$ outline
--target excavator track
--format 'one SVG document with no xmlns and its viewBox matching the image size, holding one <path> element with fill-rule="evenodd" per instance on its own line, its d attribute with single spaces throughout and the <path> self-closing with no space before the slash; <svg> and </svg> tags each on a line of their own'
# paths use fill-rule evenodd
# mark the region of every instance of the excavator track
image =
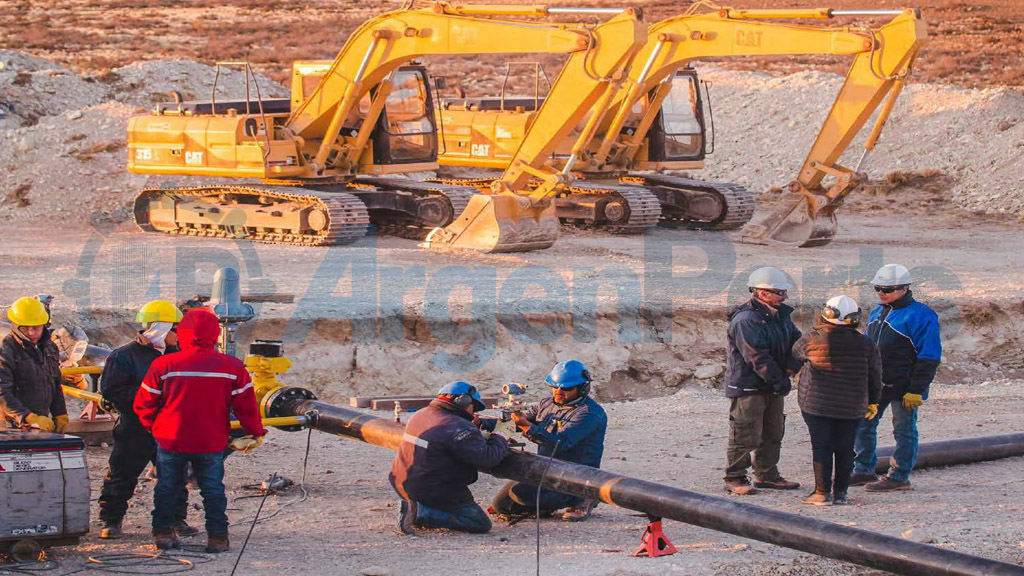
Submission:
<svg viewBox="0 0 1024 576">
<path fill-rule="evenodd" d="M 624 209 L 627 219 L 615 218 L 615 214 L 609 214 L 609 207 L 605 206 L 604 211 L 607 221 L 597 222 L 584 220 L 585 226 L 608 231 L 617 234 L 638 234 L 658 224 L 662 211 L 658 199 L 651 191 L 639 186 L 599 184 L 590 185 L 585 182 L 577 181 L 567 188 L 556 200 L 556 212 L 563 223 L 570 223 L 572 219 L 563 217 L 565 204 L 584 197 L 594 197 L 600 195 L 617 196 L 616 202 L 625 204 Z"/>
<path fill-rule="evenodd" d="M 309 246 L 326 246 L 351 243 L 365 235 L 370 221 L 366 206 L 356 195 L 340 192 L 320 192 L 296 187 L 254 186 L 212 186 L 144 189 L 135 199 L 134 212 L 136 224 L 144 231 L 202 237 L 245 239 L 262 243 Z M 269 218 L 282 214 L 273 207 L 281 207 L 293 212 L 308 209 L 318 229 L 298 229 L 283 222 L 281 227 L 254 225 L 242 207 L 258 210 Z M 196 216 L 187 221 L 178 219 L 178 204 L 189 200 L 201 202 L 201 212 L 192 211 Z M 162 213 L 163 221 L 158 224 L 152 220 L 154 202 Z M 257 203 L 238 203 L 237 198 L 258 199 Z"/>
<path fill-rule="evenodd" d="M 708 182 L 664 174 L 637 174 L 623 177 L 622 182 L 649 187 L 658 197 L 662 205 L 662 223 L 669 226 L 684 226 L 699 229 L 731 230 L 740 228 L 752 219 L 755 207 L 754 195 L 747 189 L 736 184 L 719 182 Z M 688 210 L 687 200 L 709 195 L 717 205 L 717 212 L 712 218 L 706 213 L 695 218 L 693 213 Z"/>
<path fill-rule="evenodd" d="M 578 180 L 555 198 L 556 213 L 563 225 L 583 227 L 604 230 L 618 234 L 636 234 L 657 225 L 661 214 L 658 198 L 648 190 L 638 186 L 614 184 L 591 184 Z M 485 194 L 493 180 L 488 178 L 437 178 L 429 181 L 476 188 Z M 540 185 L 540 181 L 531 181 L 528 186 L 533 189 Z"/>
<path fill-rule="evenodd" d="M 357 197 L 359 186 L 369 186 L 389 190 L 394 190 L 410 194 L 420 199 L 442 197 L 447 200 L 447 208 L 450 212 L 450 216 L 444 217 L 432 210 L 433 222 L 417 221 L 405 219 L 373 218 L 374 223 L 378 225 L 379 232 L 400 237 L 418 240 L 424 239 L 434 228 L 448 225 L 462 214 L 473 195 L 478 193 L 476 188 L 456 183 L 450 183 L 433 180 L 419 181 L 406 178 L 370 177 L 355 178 L 354 187 Z"/>
</svg>

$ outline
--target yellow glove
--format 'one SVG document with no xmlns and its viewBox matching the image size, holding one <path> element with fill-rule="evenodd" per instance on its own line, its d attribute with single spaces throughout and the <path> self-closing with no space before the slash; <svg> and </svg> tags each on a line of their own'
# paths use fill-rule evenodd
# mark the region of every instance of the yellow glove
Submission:
<svg viewBox="0 0 1024 576">
<path fill-rule="evenodd" d="M 67 414 L 55 416 L 55 433 L 63 434 L 67 430 L 69 423 L 69 418 Z"/>
<path fill-rule="evenodd" d="M 44 432 L 53 432 L 55 427 L 53 420 L 45 416 L 44 416 L 31 413 L 24 417 L 24 422 L 31 426 L 39 429 Z"/>
<path fill-rule="evenodd" d="M 923 404 L 924 401 L 921 394 L 906 393 L 903 397 L 903 404 L 904 408 L 908 410 L 912 410 L 917 408 Z"/>
<path fill-rule="evenodd" d="M 865 419 L 870 420 L 874 419 L 878 413 L 878 404 L 868 404 L 865 415 Z"/>
<path fill-rule="evenodd" d="M 230 447 L 234 450 L 238 451 L 244 454 L 249 454 L 263 443 L 263 437 L 244 436 L 230 441 Z"/>
</svg>

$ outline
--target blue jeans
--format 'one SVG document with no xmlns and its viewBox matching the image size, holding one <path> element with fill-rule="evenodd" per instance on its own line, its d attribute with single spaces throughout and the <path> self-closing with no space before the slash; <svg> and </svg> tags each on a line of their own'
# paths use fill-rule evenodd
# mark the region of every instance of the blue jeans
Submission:
<svg viewBox="0 0 1024 576">
<path fill-rule="evenodd" d="M 190 463 L 197 481 L 203 501 L 206 520 L 205 526 L 208 534 L 226 535 L 228 531 L 228 524 L 226 512 L 227 500 L 223 481 L 224 475 L 223 457 L 220 452 L 191 454 L 170 451 L 157 447 L 157 467 L 158 481 L 154 493 L 154 508 L 152 524 L 154 530 L 169 530 L 175 519 L 174 510 L 178 492 L 182 489 L 187 467 Z"/>
<path fill-rule="evenodd" d="M 895 450 L 890 459 L 890 466 L 886 476 L 896 480 L 908 481 L 911 471 L 916 463 L 918 452 L 917 409 L 910 410 L 904 409 L 901 398 L 893 401 L 885 400 L 879 403 L 877 417 L 871 420 L 862 420 L 857 432 L 855 447 L 856 456 L 854 467 L 854 474 L 874 474 L 877 466 L 877 428 L 887 407 L 892 406 L 893 434 L 896 444 Z"/>
<path fill-rule="evenodd" d="M 490 531 L 492 524 L 486 512 L 477 503 L 448 509 L 432 508 L 417 501 L 417 511 L 415 525 L 433 528 L 445 528 L 469 533 L 482 534 Z"/>
</svg>

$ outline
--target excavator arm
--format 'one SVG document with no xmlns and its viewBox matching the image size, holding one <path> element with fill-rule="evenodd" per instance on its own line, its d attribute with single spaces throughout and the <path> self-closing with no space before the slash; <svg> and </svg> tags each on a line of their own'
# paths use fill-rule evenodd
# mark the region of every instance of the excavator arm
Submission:
<svg viewBox="0 0 1024 576">
<path fill-rule="evenodd" d="M 616 15 L 607 22 L 591 29 L 578 24 L 556 24 L 496 19 L 491 15 L 543 15 L 552 10 L 544 7 L 455 5 L 439 1 L 427 8 L 391 12 L 369 20 L 353 32 L 315 89 L 293 110 L 283 128 L 301 141 L 314 173 L 351 170 L 356 165 L 375 123 L 384 109 L 383 102 L 394 87 L 390 83 L 396 69 L 419 57 L 434 55 L 466 55 L 500 53 L 541 53 L 578 55 L 573 61 L 582 66 L 601 67 L 608 58 L 627 64 L 632 53 L 621 53 L 620 45 L 639 47 L 642 42 L 642 31 L 632 10 L 604 9 Z M 360 110 L 360 103 L 372 92 L 373 98 L 368 110 Z"/>
<path fill-rule="evenodd" d="M 649 28 L 647 41 L 630 70 L 631 85 L 613 104 L 616 111 L 603 130 L 603 137 L 591 142 L 581 159 L 580 170 L 625 169 L 642 142 L 647 130 L 641 129 L 625 135 L 622 129 L 631 109 L 644 97 L 653 93 L 640 126 L 648 128 L 668 90 L 660 89 L 667 78 L 692 60 L 707 57 L 820 54 L 849 55 L 854 57 L 844 83 L 796 179 L 790 185 L 790 191 L 798 194 L 785 202 L 781 210 L 746 229 L 743 240 L 762 244 L 770 240 L 807 246 L 826 244 L 836 231 L 835 210 L 864 178 L 855 171 L 838 165 L 837 161 L 882 102 L 889 96 L 866 143 L 866 151 L 873 147 L 926 36 L 925 24 L 917 10 L 740 10 L 720 8 L 706 14 L 685 14 L 656 23 Z M 876 29 L 853 27 L 820 27 L 762 21 L 762 19 L 822 19 L 843 15 L 894 15 L 891 21 Z M 822 179 L 829 175 L 837 180 L 827 191 L 821 188 Z"/>
</svg>

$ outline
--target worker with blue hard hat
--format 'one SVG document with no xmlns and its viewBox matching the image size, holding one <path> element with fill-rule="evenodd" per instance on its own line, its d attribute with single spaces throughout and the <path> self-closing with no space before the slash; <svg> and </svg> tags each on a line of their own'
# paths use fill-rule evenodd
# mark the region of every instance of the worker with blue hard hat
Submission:
<svg viewBox="0 0 1024 576">
<path fill-rule="evenodd" d="M 511 416 L 525 438 L 537 444 L 539 455 L 598 468 L 601 462 L 607 425 L 607 416 L 604 410 L 590 395 L 592 378 L 585 365 L 576 359 L 557 363 L 545 379 L 552 396 Z M 518 482 L 508 482 L 491 503 L 494 514 L 508 518 L 535 513 L 538 500 L 537 486 Z M 578 521 L 588 518 L 596 502 L 550 490 L 541 490 L 539 496 L 541 515 L 548 515 L 570 521 Z"/>
<path fill-rule="evenodd" d="M 507 456 L 509 444 L 505 438 L 495 433 L 485 437 L 481 429 L 485 422 L 474 414 L 486 408 L 477 387 L 464 381 L 456 381 L 443 386 L 429 406 L 416 412 L 408 421 L 389 476 L 391 484 L 402 499 L 399 506 L 398 527 L 402 533 L 411 534 L 415 527 L 444 528 L 472 533 L 487 533 L 491 528 L 491 522 L 486 512 L 476 503 L 469 488 L 478 478 L 478 469 L 488 470 L 498 465 Z"/>
</svg>

